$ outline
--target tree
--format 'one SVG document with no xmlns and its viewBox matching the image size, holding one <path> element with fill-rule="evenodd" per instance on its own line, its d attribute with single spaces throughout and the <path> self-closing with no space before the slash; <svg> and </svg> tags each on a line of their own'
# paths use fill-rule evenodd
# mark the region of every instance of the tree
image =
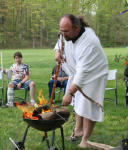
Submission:
<svg viewBox="0 0 128 150">
<path fill-rule="evenodd" d="M 100 39 L 103 46 L 109 46 L 124 45 L 128 42 L 128 38 L 126 38 L 127 28 L 125 28 L 127 21 L 127 17 L 126 13 L 120 16 L 119 15 L 124 8 L 124 0 L 118 1 L 120 0 L 61 0 L 6 0 L 0 0 L 0 34 L 1 39 L 0 48 L 22 48 L 26 47 L 29 48 L 31 47 L 36 48 L 51 47 L 53 48 L 57 40 L 57 35 L 59 31 L 59 23 L 60 19 L 64 14 L 68 13 L 72 13 L 76 15 L 81 14 L 85 17 Z"/>
</svg>

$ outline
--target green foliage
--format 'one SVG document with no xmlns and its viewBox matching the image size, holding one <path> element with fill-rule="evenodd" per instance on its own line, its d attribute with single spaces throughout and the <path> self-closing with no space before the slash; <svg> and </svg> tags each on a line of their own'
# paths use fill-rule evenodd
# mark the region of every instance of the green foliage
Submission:
<svg viewBox="0 0 128 150">
<path fill-rule="evenodd" d="M 120 12 L 124 10 L 124 0 L 118 1 L 120 0 L 101 0 L 103 1 L 95 0 L 56 0 L 21 0 L 17 1 L 7 0 L 2 0 L 0 3 L 0 11 L 1 9 L 0 18 L 0 32 L 3 38 L 1 43 L 0 48 L 32 48 L 37 47 L 35 48 L 49 47 L 53 47 L 57 40 L 57 36 L 59 29 L 59 20 L 64 14 L 71 13 L 76 14 L 74 15 L 82 14 L 87 20 L 91 25 L 91 26 L 99 37 L 101 41 L 103 46 L 108 47 L 120 45 L 125 45 L 128 41 L 126 37 L 127 31 L 123 28 L 127 23 L 128 18 L 126 13 L 119 17 Z"/>
<path fill-rule="evenodd" d="M 4 39 L 2 36 L 1 32 L 0 34 L 0 43 L 2 43 Z"/>
<path fill-rule="evenodd" d="M 128 54 L 127 54 L 124 56 L 120 55 L 122 54 L 117 55 L 117 53 L 113 59 L 115 62 L 119 62 L 120 59 L 122 59 L 126 61 L 128 60 Z"/>
<path fill-rule="evenodd" d="M 124 6 L 125 10 L 128 10 L 128 0 L 125 0 L 125 2 Z"/>
</svg>

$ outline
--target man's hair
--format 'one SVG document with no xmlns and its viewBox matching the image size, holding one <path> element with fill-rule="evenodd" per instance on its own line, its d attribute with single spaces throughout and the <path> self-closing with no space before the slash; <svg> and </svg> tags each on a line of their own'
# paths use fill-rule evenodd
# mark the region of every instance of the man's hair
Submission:
<svg viewBox="0 0 128 150">
<path fill-rule="evenodd" d="M 16 56 L 19 56 L 17 57 L 22 58 L 22 56 L 21 52 L 18 52 L 14 53 L 14 60 Z"/>
<path fill-rule="evenodd" d="M 90 27 L 89 23 L 88 23 L 85 21 L 83 16 L 81 15 L 80 15 L 76 17 L 75 15 L 71 14 L 68 14 L 64 15 L 61 19 L 66 17 L 67 18 L 70 20 L 73 26 L 77 25 L 81 27 L 81 26 Z"/>
</svg>

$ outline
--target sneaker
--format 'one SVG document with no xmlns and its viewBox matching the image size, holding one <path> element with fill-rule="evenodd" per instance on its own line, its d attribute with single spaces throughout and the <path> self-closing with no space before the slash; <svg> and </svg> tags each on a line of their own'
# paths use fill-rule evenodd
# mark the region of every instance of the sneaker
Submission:
<svg viewBox="0 0 128 150">
<path fill-rule="evenodd" d="M 30 100 L 30 103 L 29 104 L 33 106 L 35 106 L 35 101 L 34 100 Z"/>
<path fill-rule="evenodd" d="M 6 106 L 11 107 L 13 107 L 13 103 L 6 103 Z"/>
</svg>

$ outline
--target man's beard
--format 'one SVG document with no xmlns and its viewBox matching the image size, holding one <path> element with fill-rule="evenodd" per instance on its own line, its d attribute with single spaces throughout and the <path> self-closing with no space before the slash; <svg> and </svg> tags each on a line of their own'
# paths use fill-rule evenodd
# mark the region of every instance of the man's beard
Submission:
<svg viewBox="0 0 128 150">
<path fill-rule="evenodd" d="M 73 41 L 73 42 L 77 40 L 77 38 L 78 38 L 76 34 L 75 34 L 71 37 L 66 36 L 64 37 L 66 41 Z"/>
<path fill-rule="evenodd" d="M 66 41 L 71 41 L 73 39 L 69 37 L 64 37 Z"/>
</svg>

